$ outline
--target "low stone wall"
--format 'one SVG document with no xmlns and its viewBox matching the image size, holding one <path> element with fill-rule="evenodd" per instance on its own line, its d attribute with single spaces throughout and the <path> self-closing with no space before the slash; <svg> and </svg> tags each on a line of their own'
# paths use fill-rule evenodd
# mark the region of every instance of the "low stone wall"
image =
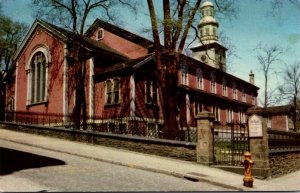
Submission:
<svg viewBox="0 0 300 193">
<path fill-rule="evenodd" d="M 271 154 L 269 157 L 269 161 L 271 173 L 271 177 L 275 178 L 280 176 L 300 170 L 300 152 L 297 152 L 293 153 L 287 153 L 275 154 Z"/>
<path fill-rule="evenodd" d="M 112 134 L 93 132 L 74 130 L 67 129 L 63 128 L 39 127 L 31 125 L 5 124 L 0 124 L 0 128 L 11 130 L 18 131 L 40 135 L 54 137 L 71 140 L 101 145 L 110 147 L 124 149 L 144 153 L 162 156 L 174 158 L 183 160 L 188 161 L 196 161 L 196 144 L 190 143 L 178 142 L 169 140 L 149 139 L 140 137 L 136 137 Z"/>
</svg>

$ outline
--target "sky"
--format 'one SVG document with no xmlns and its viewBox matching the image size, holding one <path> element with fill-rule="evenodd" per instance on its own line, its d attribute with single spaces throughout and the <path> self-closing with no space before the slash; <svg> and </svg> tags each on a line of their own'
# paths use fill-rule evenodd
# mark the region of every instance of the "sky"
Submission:
<svg viewBox="0 0 300 193">
<path fill-rule="evenodd" d="M 300 61 L 300 7 L 296 7 L 287 2 L 289 0 L 282 0 L 283 3 L 280 11 L 274 15 L 270 14 L 271 6 L 270 4 L 271 0 L 235 0 L 239 9 L 237 17 L 230 20 L 216 18 L 219 22 L 219 30 L 226 34 L 229 39 L 231 44 L 235 46 L 235 53 L 238 57 L 231 58 L 227 63 L 230 68 L 230 73 L 248 82 L 250 69 L 255 73 L 255 85 L 260 87 L 259 94 L 259 98 L 262 98 L 262 94 L 264 86 L 263 75 L 260 69 L 260 66 L 256 58 L 257 52 L 253 50 L 259 42 L 265 43 L 271 45 L 277 44 L 285 48 L 289 48 L 289 52 L 284 55 L 283 60 L 286 64 L 274 64 L 273 68 L 277 73 L 270 74 L 270 82 L 269 87 L 273 89 L 282 83 L 281 72 L 285 69 L 287 64 L 292 64 L 296 61 Z M 32 11 L 30 5 L 30 0 L 0 0 L 2 2 L 3 14 L 11 18 L 15 21 L 24 22 L 30 25 L 34 22 Z M 143 36 L 141 33 L 142 29 L 150 25 L 150 20 L 146 4 L 139 11 L 138 16 L 134 17 L 128 13 L 120 12 L 123 27 L 132 32 Z M 89 20 L 90 24 L 98 16 L 94 14 Z M 155 4 L 159 4 L 161 0 L 154 0 Z"/>
</svg>

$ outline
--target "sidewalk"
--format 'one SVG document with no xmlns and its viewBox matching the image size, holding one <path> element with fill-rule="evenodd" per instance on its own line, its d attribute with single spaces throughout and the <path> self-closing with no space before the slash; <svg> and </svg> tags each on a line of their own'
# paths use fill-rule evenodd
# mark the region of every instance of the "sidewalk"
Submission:
<svg viewBox="0 0 300 193">
<path fill-rule="evenodd" d="M 208 182 L 227 188 L 248 191 L 300 191 L 300 185 L 299 181 L 300 177 L 300 171 L 295 172 L 275 179 L 265 180 L 254 179 L 254 188 L 247 188 L 243 186 L 243 175 L 241 175 L 206 166 L 191 162 L 184 161 L 158 156 L 139 153 L 125 150 L 106 147 L 98 145 L 87 144 L 83 143 L 48 137 L 0 129 L 0 139 L 14 142 L 41 148 L 70 154 L 101 161 L 150 171 L 157 172 L 184 178 Z"/>
</svg>

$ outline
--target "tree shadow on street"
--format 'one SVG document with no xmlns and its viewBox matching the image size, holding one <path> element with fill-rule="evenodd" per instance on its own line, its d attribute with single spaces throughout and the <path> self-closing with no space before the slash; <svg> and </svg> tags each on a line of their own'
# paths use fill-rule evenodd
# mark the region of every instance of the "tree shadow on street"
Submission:
<svg viewBox="0 0 300 193">
<path fill-rule="evenodd" d="M 16 150 L 15 149 L 11 149 L 0 147 L 0 176 L 10 174 L 16 171 L 24 170 L 25 169 L 36 168 L 54 166 L 63 165 L 67 164 L 65 162 L 60 160 L 48 157 L 43 156 L 30 153 Z"/>
</svg>

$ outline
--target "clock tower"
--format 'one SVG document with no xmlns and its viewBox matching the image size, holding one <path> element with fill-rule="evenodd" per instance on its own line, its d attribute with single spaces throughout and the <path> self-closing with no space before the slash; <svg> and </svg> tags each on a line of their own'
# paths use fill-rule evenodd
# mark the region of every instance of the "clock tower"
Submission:
<svg viewBox="0 0 300 193">
<path fill-rule="evenodd" d="M 226 54 L 227 48 L 226 48 L 218 42 L 218 30 L 219 24 L 216 20 L 214 16 L 215 15 L 214 10 L 214 6 L 210 0 L 206 0 L 201 6 L 201 18 L 200 22 L 198 26 L 198 34 L 199 44 L 192 48 L 191 49 L 193 53 L 193 58 L 209 65 L 216 68 L 226 71 Z"/>
</svg>

